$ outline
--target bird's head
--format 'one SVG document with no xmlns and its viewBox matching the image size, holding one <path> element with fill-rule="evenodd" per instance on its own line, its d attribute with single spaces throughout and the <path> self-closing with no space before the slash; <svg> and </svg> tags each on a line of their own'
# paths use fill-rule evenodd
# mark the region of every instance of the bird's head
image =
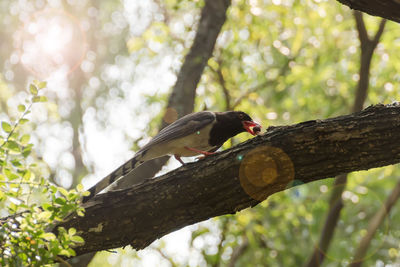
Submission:
<svg viewBox="0 0 400 267">
<path fill-rule="evenodd" d="M 236 111 L 237 116 L 241 123 L 245 131 L 246 131 L 253 135 L 256 135 L 261 132 L 261 125 L 253 121 L 251 117 L 247 114 L 244 112 L 240 111 Z"/>
<path fill-rule="evenodd" d="M 225 141 L 242 132 L 248 132 L 253 135 L 258 135 L 261 131 L 261 126 L 257 123 L 253 121 L 249 115 L 241 111 L 229 111 L 225 112 L 216 112 L 216 122 L 213 127 L 210 133 L 210 139 L 209 143 L 212 145 L 221 146 Z"/>
<path fill-rule="evenodd" d="M 251 117 L 247 114 L 245 112 L 239 111 L 229 111 L 225 113 L 227 117 L 229 117 L 231 121 L 235 126 L 235 128 L 242 130 L 240 131 L 242 132 L 246 131 L 253 135 L 258 135 L 261 131 L 261 125 L 253 121 Z"/>
</svg>

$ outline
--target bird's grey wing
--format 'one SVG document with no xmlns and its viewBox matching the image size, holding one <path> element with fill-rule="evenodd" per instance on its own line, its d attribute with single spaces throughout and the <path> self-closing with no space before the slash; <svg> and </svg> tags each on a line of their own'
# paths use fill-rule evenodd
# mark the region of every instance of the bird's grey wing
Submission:
<svg viewBox="0 0 400 267">
<path fill-rule="evenodd" d="M 214 121 L 216 117 L 214 113 L 209 111 L 198 112 L 189 114 L 179 119 L 162 129 L 150 142 L 140 149 L 139 153 L 145 151 L 150 147 L 162 143 L 168 142 L 175 139 L 190 135 L 200 130 L 208 125 Z"/>
</svg>

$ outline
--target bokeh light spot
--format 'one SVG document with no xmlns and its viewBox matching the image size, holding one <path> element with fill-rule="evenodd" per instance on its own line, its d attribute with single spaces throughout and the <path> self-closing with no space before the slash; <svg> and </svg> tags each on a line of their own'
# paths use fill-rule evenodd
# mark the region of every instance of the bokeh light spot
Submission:
<svg viewBox="0 0 400 267">
<path fill-rule="evenodd" d="M 277 187 L 284 189 L 289 182 L 293 181 L 294 175 L 294 167 L 290 158 L 282 149 L 268 146 L 262 146 L 254 149 L 244 156 L 239 170 L 239 176 L 241 185 L 245 192 L 254 199 L 262 201 Z"/>
<path fill-rule="evenodd" d="M 77 19 L 63 10 L 47 9 L 36 13 L 31 16 L 17 33 L 16 37 L 19 48 L 20 58 L 21 62 L 25 68 L 40 78 L 44 79 L 59 71 L 71 72 L 79 66 L 83 59 L 86 52 L 87 47 L 85 35 L 81 28 Z"/>
</svg>

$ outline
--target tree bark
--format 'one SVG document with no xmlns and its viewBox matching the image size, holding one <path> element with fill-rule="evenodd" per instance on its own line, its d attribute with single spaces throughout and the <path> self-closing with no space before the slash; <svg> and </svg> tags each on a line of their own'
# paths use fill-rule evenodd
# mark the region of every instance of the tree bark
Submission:
<svg viewBox="0 0 400 267">
<path fill-rule="evenodd" d="M 195 163 L 188 164 L 160 177 L 149 179 L 131 188 L 98 195 L 84 205 L 86 209 L 85 217 L 73 217 L 60 225 L 67 228 L 75 227 L 86 242 L 83 246 L 75 248 L 78 255 L 90 252 L 130 245 L 136 249 L 142 249 L 166 234 L 184 227 L 219 215 L 232 214 L 248 207 L 253 207 L 272 194 L 286 189 L 292 186 L 332 177 L 344 173 L 384 166 L 400 162 L 400 103 L 389 105 L 372 106 L 361 112 L 325 120 L 313 120 L 290 126 L 270 127 L 264 135 L 254 138 L 235 147 Z"/>
<path fill-rule="evenodd" d="M 396 22 L 400 22 L 400 2 L 397 0 L 371 0 L 367 1 L 345 0 L 339 0 L 337 1 L 345 5 L 346 5 L 352 9 L 361 11 L 370 15 L 377 16 L 391 20 Z"/>
</svg>

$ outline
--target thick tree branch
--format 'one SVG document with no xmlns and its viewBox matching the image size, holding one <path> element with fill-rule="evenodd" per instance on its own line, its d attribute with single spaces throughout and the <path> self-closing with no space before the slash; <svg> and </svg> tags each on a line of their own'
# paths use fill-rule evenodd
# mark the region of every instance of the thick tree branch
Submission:
<svg viewBox="0 0 400 267">
<path fill-rule="evenodd" d="M 68 228 L 75 227 L 86 242 L 83 246 L 76 248 L 78 254 L 124 246 L 129 244 L 138 249 L 145 248 L 155 240 L 168 233 L 209 218 L 225 214 L 232 214 L 245 208 L 254 206 L 272 194 L 287 189 L 294 179 L 305 183 L 338 175 L 344 173 L 388 165 L 400 162 L 400 104 L 386 106 L 380 105 L 368 108 L 362 112 L 321 121 L 310 121 L 290 126 L 270 128 L 266 134 L 252 139 L 233 148 L 195 163 L 190 164 L 157 178 L 150 179 L 129 189 L 102 194 L 85 203 L 86 217 L 72 217 L 61 225 Z"/>
<path fill-rule="evenodd" d="M 361 11 L 370 15 L 377 16 L 388 19 L 393 21 L 400 22 L 400 2 L 397 0 L 371 0 L 367 1 L 347 0 L 339 0 L 337 1 L 345 5 L 346 5 L 352 9 Z"/>
</svg>

